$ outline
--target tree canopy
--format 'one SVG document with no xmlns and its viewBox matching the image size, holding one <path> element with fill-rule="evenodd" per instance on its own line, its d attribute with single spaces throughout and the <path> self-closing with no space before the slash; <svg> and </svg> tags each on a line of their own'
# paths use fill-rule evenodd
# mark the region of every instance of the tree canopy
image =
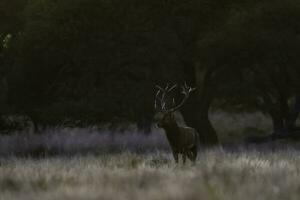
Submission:
<svg viewBox="0 0 300 200">
<path fill-rule="evenodd" d="M 66 0 L 62 1 L 46 0 L 21 0 L 15 1 L 3 0 L 0 4 L 0 107 L 2 116 L 15 114 L 28 116 L 37 127 L 64 125 L 84 125 L 104 123 L 136 122 L 143 127 L 149 127 L 152 121 L 155 84 L 163 84 L 168 82 L 179 83 L 186 81 L 198 88 L 197 93 L 183 112 L 186 122 L 197 128 L 202 135 L 202 140 L 212 144 L 217 143 L 217 136 L 208 118 L 208 112 L 212 105 L 227 106 L 258 109 L 269 114 L 273 120 L 275 132 L 279 132 L 293 125 L 298 112 L 295 106 L 289 103 L 292 98 L 298 99 L 299 93 L 298 80 L 300 76 L 298 56 L 300 49 L 299 31 L 300 5 L 296 0 L 276 1 L 267 0 L 259 1 L 190 0 L 186 1 L 174 0 Z"/>
</svg>

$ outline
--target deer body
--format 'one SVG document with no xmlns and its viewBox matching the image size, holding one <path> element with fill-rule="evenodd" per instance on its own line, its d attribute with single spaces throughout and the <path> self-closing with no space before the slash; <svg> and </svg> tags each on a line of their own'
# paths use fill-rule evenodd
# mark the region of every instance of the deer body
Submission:
<svg viewBox="0 0 300 200">
<path fill-rule="evenodd" d="M 195 162 L 197 156 L 197 152 L 198 134 L 196 130 L 192 128 L 188 127 L 182 127 L 177 125 L 177 123 L 171 124 L 173 125 L 163 127 L 172 150 L 174 158 L 176 163 L 178 163 L 178 155 L 181 154 L 183 159 L 183 163 L 185 163 L 187 157 L 193 162 Z"/>
<path fill-rule="evenodd" d="M 183 127 L 178 125 L 174 116 L 174 112 L 180 108 L 185 102 L 188 97 L 190 92 L 194 90 L 186 85 L 182 87 L 183 89 L 182 93 L 186 96 L 185 97 L 182 102 L 178 105 L 170 109 L 166 109 L 166 103 L 164 99 L 166 97 L 167 93 L 174 89 L 177 86 L 174 86 L 169 89 L 168 86 L 164 89 L 158 86 L 159 90 L 156 96 L 156 101 L 160 92 L 163 96 L 160 98 L 161 106 L 161 110 L 154 117 L 157 122 L 158 127 L 160 127 L 164 129 L 166 136 L 171 147 L 174 158 L 176 163 L 178 163 L 178 158 L 181 153 L 182 159 L 185 164 L 187 156 L 192 162 L 196 162 L 197 152 L 197 145 L 199 140 L 197 131 L 193 128 L 189 127 Z M 157 103 L 155 100 L 155 108 L 157 108 Z"/>
</svg>

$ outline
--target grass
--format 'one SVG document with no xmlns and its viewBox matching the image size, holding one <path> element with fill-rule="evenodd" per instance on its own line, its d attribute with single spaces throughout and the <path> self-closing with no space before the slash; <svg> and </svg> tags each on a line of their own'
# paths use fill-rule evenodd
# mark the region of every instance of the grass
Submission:
<svg viewBox="0 0 300 200">
<path fill-rule="evenodd" d="M 189 163 L 185 166 L 174 164 L 169 153 L 162 152 L 138 154 L 128 152 L 112 154 L 104 154 L 67 157 L 56 157 L 40 159 L 26 158 L 10 158 L 2 159 L 0 163 L 0 200 L 13 200 L 17 199 L 28 200 L 54 199 L 73 200 L 80 199 L 84 200 L 101 199 L 144 200 L 177 199 L 232 200 L 241 199 L 245 200 L 262 199 L 280 200 L 285 199 L 299 199 L 300 193 L 300 161 L 299 152 L 293 149 L 259 152 L 255 150 L 242 150 L 235 152 L 230 152 L 218 149 L 201 152 L 196 165 Z"/>
<path fill-rule="evenodd" d="M 224 143 L 224 148 L 205 150 L 200 151 L 196 165 L 189 163 L 185 166 L 174 164 L 164 133 L 158 129 L 154 129 L 150 135 L 143 135 L 134 128 L 124 132 L 111 132 L 106 129 L 57 128 L 46 130 L 42 135 L 35 135 L 24 132 L 17 132 L 10 135 L 1 135 L 0 140 L 0 200 L 99 200 L 154 200 L 177 199 L 192 200 L 196 199 L 207 200 L 272 200 L 293 199 L 298 200 L 300 196 L 300 167 L 299 143 L 288 143 L 279 141 L 268 144 L 244 147 L 238 146 L 246 135 L 270 133 L 271 121 L 260 113 L 231 115 L 220 112 L 210 116 L 212 123 L 217 131 L 220 139 Z"/>
<path fill-rule="evenodd" d="M 112 132 L 105 127 L 99 128 L 94 127 L 86 128 L 49 128 L 39 135 L 29 134 L 30 130 L 22 131 L 0 136 L 0 157 L 15 155 L 22 156 L 30 154 L 38 157 L 46 155 L 59 155 L 63 154 L 72 155 L 80 153 L 90 153 L 108 151 L 123 151 L 124 149 L 136 152 L 141 151 L 168 150 L 169 146 L 166 140 L 165 135 L 162 130 L 153 127 L 151 133 L 147 135 L 141 134 L 134 125 L 122 133 L 118 130 Z M 220 141 L 225 144 L 230 143 L 238 144 L 243 143 L 244 139 L 249 136 L 270 134 L 272 130 L 271 122 L 269 118 L 258 112 L 250 113 L 237 113 L 233 114 L 220 111 L 216 111 L 210 114 L 211 121 L 218 134 Z"/>
</svg>

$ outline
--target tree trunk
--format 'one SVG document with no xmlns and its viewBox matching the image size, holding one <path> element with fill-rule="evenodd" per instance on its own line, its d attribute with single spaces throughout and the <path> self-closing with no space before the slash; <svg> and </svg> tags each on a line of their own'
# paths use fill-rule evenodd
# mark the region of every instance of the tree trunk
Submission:
<svg viewBox="0 0 300 200">
<path fill-rule="evenodd" d="M 266 94 L 264 97 L 264 101 L 267 108 L 268 108 L 268 112 L 272 120 L 273 130 L 273 135 L 276 135 L 285 134 L 289 132 L 289 123 L 290 125 L 289 118 L 290 114 L 289 110 L 288 99 L 287 97 L 281 94 L 279 96 L 277 101 L 273 102 L 270 97 L 270 96 Z"/>
<path fill-rule="evenodd" d="M 35 134 L 40 134 L 42 133 L 44 129 L 42 128 L 44 128 L 42 122 L 41 124 L 41 120 L 39 120 L 39 117 L 37 111 L 29 111 L 31 112 L 26 112 L 26 114 L 30 119 L 33 127 L 32 127 L 34 135 Z"/>
<path fill-rule="evenodd" d="M 5 130 L 6 126 L 6 125 L 2 117 L 1 112 L 0 114 L 0 131 L 1 131 Z M 0 134 L 1 134 L 1 133 L 0 132 Z"/>
<path fill-rule="evenodd" d="M 209 119 L 209 110 L 211 103 L 213 99 L 212 93 L 209 82 L 210 82 L 210 73 L 205 69 L 201 70 L 195 67 L 194 72 L 194 77 L 193 84 L 197 86 L 196 92 L 189 101 L 188 105 L 185 108 L 182 113 L 188 126 L 194 127 L 198 131 L 199 135 L 200 143 L 204 146 L 211 146 L 216 145 L 219 143 L 217 134 L 212 125 Z"/>
<path fill-rule="evenodd" d="M 295 104 L 293 105 L 291 110 L 288 116 L 287 122 L 287 126 L 288 130 L 292 131 L 299 130 L 299 127 L 296 126 L 296 122 L 299 115 L 300 109 L 300 96 L 298 95 L 297 95 L 295 100 Z"/>
<path fill-rule="evenodd" d="M 198 127 L 201 133 L 200 135 L 200 139 L 202 142 L 204 144 L 209 146 L 218 144 L 219 143 L 217 134 L 211 123 L 209 119 L 209 110 L 212 100 L 210 97 L 202 97 L 202 100 L 200 106 L 201 106 L 198 112 L 199 120 L 197 124 L 198 124 Z"/>
<path fill-rule="evenodd" d="M 281 134 L 286 131 L 285 130 L 284 120 L 280 115 L 280 114 L 275 112 L 269 111 L 270 116 L 272 121 L 273 129 L 273 133 L 271 134 L 276 135 Z"/>
</svg>

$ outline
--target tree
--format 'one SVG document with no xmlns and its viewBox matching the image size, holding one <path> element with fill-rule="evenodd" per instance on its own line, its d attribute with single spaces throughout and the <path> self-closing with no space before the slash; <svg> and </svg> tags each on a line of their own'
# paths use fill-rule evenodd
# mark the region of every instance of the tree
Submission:
<svg viewBox="0 0 300 200">
<path fill-rule="evenodd" d="M 12 110 L 9 104 L 7 99 L 8 93 L 8 78 L 9 74 L 12 69 L 12 64 L 13 60 L 12 51 L 11 47 L 17 36 L 22 27 L 23 22 L 22 17 L 22 12 L 28 0 L 18 0 L 14 1 L 4 0 L 0 2 L 0 25 L 1 23 L 0 30 L 0 129 L 7 129 L 6 124 L 4 118 L 3 120 L 3 115 L 7 115 L 12 113 Z"/>
<path fill-rule="evenodd" d="M 298 2 L 290 0 L 284 3 L 277 1 L 270 1 L 256 2 L 246 7 L 242 4 L 232 7 L 230 12 L 224 23 L 215 30 L 207 33 L 200 43 L 200 57 L 203 65 L 213 67 L 216 69 L 214 73 L 217 81 L 217 85 L 222 85 L 217 92 L 223 93 L 223 98 L 229 99 L 240 95 L 234 95 L 233 91 L 237 88 L 248 91 L 247 98 L 243 98 L 246 102 L 250 100 L 258 106 L 258 108 L 267 113 L 272 117 L 274 129 L 274 133 L 282 132 L 295 122 L 295 117 L 293 117 L 293 122 L 290 121 L 290 107 L 288 103 L 290 98 L 297 95 L 299 91 L 297 84 L 299 77 L 298 69 L 299 61 L 297 55 L 300 51 L 298 34 L 299 26 L 297 22 L 300 17 L 299 12 L 300 8 Z M 221 78 L 225 72 L 227 77 Z M 240 76 L 232 76 L 238 74 L 239 72 Z M 242 84 L 239 77 L 242 77 Z M 293 116 L 297 116 L 294 112 Z"/>
<path fill-rule="evenodd" d="M 91 0 L 61 1 L 57 2 L 47 1 L 35 1 L 27 6 L 25 18 L 26 23 L 18 41 L 18 50 L 15 68 L 10 84 L 10 99 L 16 106 L 20 110 L 31 117 L 38 124 L 49 123 L 54 120 L 54 124 L 66 118 L 76 121 L 78 120 L 89 123 L 108 122 L 114 120 L 119 121 L 123 120 L 136 121 L 144 118 L 149 119 L 152 115 L 152 98 L 154 82 L 160 78 L 161 68 L 167 69 L 163 66 L 171 66 L 175 55 L 171 54 L 165 44 L 168 39 L 166 29 L 161 29 L 160 17 L 165 15 L 163 11 L 167 8 L 160 9 L 160 1 L 151 2 L 131 0 L 126 2 L 117 0 L 107 2 Z M 179 74 L 174 70 L 165 74 Z M 21 96 L 24 100 L 22 102 L 18 101 Z"/>
<path fill-rule="evenodd" d="M 190 99 L 188 105 L 183 111 L 184 118 L 188 125 L 196 128 L 200 134 L 199 137 L 202 144 L 208 146 L 218 144 L 218 137 L 216 132 L 212 126 L 208 117 L 210 106 L 214 98 L 214 87 L 211 78 L 213 70 L 207 66 L 199 65 L 200 60 L 198 54 L 199 41 L 208 30 L 222 21 L 222 17 L 225 11 L 223 8 L 231 4 L 221 0 L 209 1 L 198 1 L 191 0 L 187 1 L 171 1 L 166 10 L 167 15 L 160 18 L 164 19 L 162 27 L 166 28 L 169 32 L 169 38 L 173 38 L 172 43 L 180 70 L 174 70 L 182 76 L 176 79 L 180 82 L 188 81 L 190 85 L 194 85 L 198 88 L 195 96 Z"/>
</svg>

